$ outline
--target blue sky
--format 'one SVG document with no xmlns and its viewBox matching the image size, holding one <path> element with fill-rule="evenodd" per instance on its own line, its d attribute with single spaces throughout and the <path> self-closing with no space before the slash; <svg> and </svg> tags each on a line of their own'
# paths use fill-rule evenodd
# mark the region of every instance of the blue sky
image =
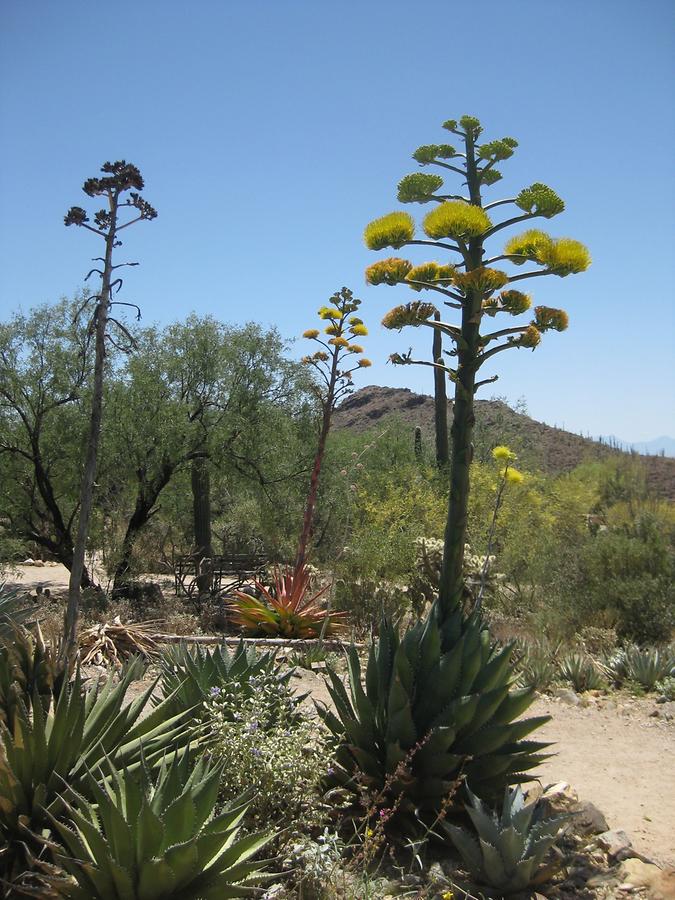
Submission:
<svg viewBox="0 0 675 900">
<path fill-rule="evenodd" d="M 232 322 L 261 320 L 290 337 L 315 324 L 315 311 L 339 286 L 348 285 L 363 299 L 362 316 L 372 328 L 366 346 L 374 365 L 365 381 L 432 392 L 428 370 L 387 366 L 388 353 L 412 346 L 426 352 L 428 331 L 385 332 L 378 322 L 391 306 L 415 297 L 404 288 L 365 287 L 362 270 L 384 254 L 369 253 L 362 243 L 363 226 L 371 219 L 397 208 L 396 183 L 417 166 L 409 156 L 418 145 L 448 139 L 439 124 L 467 113 L 481 118 L 487 139 L 509 135 L 521 142 L 516 155 L 502 166 L 504 180 L 490 189 L 489 199 L 506 196 L 535 181 L 548 182 L 567 202 L 567 211 L 546 225 L 553 234 L 577 237 L 589 246 L 595 263 L 586 275 L 533 280 L 534 302 L 567 308 L 572 322 L 566 334 L 549 333 L 537 351 L 510 351 L 495 358 L 500 380 L 479 396 L 525 397 L 533 417 L 585 433 L 610 433 L 635 441 L 675 432 L 673 384 L 674 89 L 675 32 L 671 4 L 663 0 L 481 3 L 325 2 L 253 0 L 121 0 L 111 5 L 74 0 L 3 0 L 0 11 L 0 317 L 75 293 L 99 248 L 94 235 L 61 224 L 67 207 L 87 201 L 80 184 L 107 159 L 124 158 L 140 166 L 159 219 L 130 228 L 119 256 L 143 263 L 127 273 L 124 298 L 141 304 L 145 322 L 169 322 L 193 310 Z"/>
</svg>

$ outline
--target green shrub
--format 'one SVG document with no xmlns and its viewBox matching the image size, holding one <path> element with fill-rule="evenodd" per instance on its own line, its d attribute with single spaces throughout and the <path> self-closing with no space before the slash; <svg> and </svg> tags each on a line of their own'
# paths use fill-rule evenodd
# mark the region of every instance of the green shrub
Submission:
<svg viewBox="0 0 675 900">
<path fill-rule="evenodd" d="M 261 864 L 250 860 L 271 838 L 270 833 L 239 836 L 240 827 L 248 807 L 241 797 L 214 817 L 213 813 L 223 767 L 212 766 L 202 757 L 190 773 L 188 754 L 180 761 L 176 759 L 154 776 L 144 761 L 134 774 L 109 765 L 100 782 L 90 774 L 87 781 L 89 799 L 71 790 L 65 808 L 70 822 L 51 821 L 67 851 L 56 851 L 56 860 L 74 879 L 74 884 L 55 883 L 61 894 L 74 900 L 202 900 L 239 897 L 253 894 L 250 888 L 261 881 Z"/>
<path fill-rule="evenodd" d="M 223 766 L 220 794 L 226 801 L 251 788 L 253 794 L 249 812 L 250 821 L 258 827 L 273 823 L 304 830 L 321 823 L 324 812 L 318 790 L 320 779 L 325 774 L 327 753 L 324 733 L 300 711 L 298 701 L 278 678 L 269 673 L 263 673 L 248 680 L 252 691 L 245 696 L 233 691 L 213 689 L 207 707 L 210 720 L 210 752 Z"/>
<path fill-rule="evenodd" d="M 289 694 L 288 682 L 293 672 L 288 670 L 283 674 L 272 653 L 258 654 L 254 647 L 247 649 L 243 640 L 232 653 L 224 644 L 211 650 L 203 649 L 198 645 L 189 646 L 183 643 L 165 648 L 160 657 L 160 681 L 161 699 L 153 698 L 153 704 L 164 703 L 173 715 L 189 710 L 198 715 L 204 715 L 204 707 L 214 694 L 232 695 L 234 705 L 236 700 L 254 695 L 253 680 L 262 675 L 276 679 L 280 693 Z"/>
</svg>

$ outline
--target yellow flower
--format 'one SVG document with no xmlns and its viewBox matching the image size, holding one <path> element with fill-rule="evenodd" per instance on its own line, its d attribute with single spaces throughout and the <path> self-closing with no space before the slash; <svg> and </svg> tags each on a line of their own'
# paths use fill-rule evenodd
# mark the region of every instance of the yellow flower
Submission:
<svg viewBox="0 0 675 900">
<path fill-rule="evenodd" d="M 357 324 L 351 326 L 349 330 L 352 335 L 357 336 L 367 336 L 368 332 L 367 328 L 363 323 Z"/>
<path fill-rule="evenodd" d="M 451 890 L 447 890 L 449 891 L 445 891 L 442 895 L 442 900 L 454 900 L 454 892 Z"/>
<path fill-rule="evenodd" d="M 487 214 L 482 208 L 462 201 L 447 201 L 428 213 L 423 222 L 424 230 L 429 237 L 436 240 L 446 237 L 466 239 L 479 236 L 491 227 L 491 222 Z"/>
<path fill-rule="evenodd" d="M 339 310 L 329 306 L 325 306 L 319 309 L 319 317 L 325 320 L 328 319 L 337 319 L 341 318 L 341 314 Z"/>
<path fill-rule="evenodd" d="M 358 366 L 362 368 L 366 368 L 371 366 L 372 365 L 371 361 L 366 358 L 361 358 L 358 362 Z"/>
<path fill-rule="evenodd" d="M 543 306 L 537 306 L 535 309 L 535 324 L 540 331 L 545 331 L 551 329 L 558 331 L 563 331 L 568 327 L 569 319 L 568 314 L 563 310 L 551 308 Z"/>
<path fill-rule="evenodd" d="M 419 301 L 415 301 L 408 304 L 398 306 L 388 312 L 382 319 L 382 325 L 388 329 L 400 329 L 406 326 L 418 327 L 436 313 L 436 307 L 432 304 Z"/>
<path fill-rule="evenodd" d="M 513 484 L 521 484 L 524 479 L 524 475 L 518 470 L 510 467 L 505 470 L 503 474 L 507 482 Z"/>
<path fill-rule="evenodd" d="M 397 284 L 404 280 L 409 271 L 412 269 L 412 265 L 409 261 L 399 258 L 393 257 L 373 264 L 367 268 L 365 274 L 366 282 L 372 285 L 384 284 L 391 285 Z"/>
<path fill-rule="evenodd" d="M 495 460 L 499 462 L 509 462 L 512 460 L 516 459 L 516 455 L 507 447 L 503 445 L 498 445 L 492 451 L 492 455 Z"/>
<path fill-rule="evenodd" d="M 312 339 L 317 338 L 320 333 L 318 329 L 309 329 L 302 333 L 303 338 Z"/>
<path fill-rule="evenodd" d="M 521 336 L 517 341 L 518 345 L 524 347 L 534 349 L 541 342 L 541 335 L 539 329 L 534 324 L 530 324 Z"/>
<path fill-rule="evenodd" d="M 364 348 L 359 345 L 355 344 L 351 344 L 348 348 L 348 352 L 352 353 L 356 353 L 359 354 L 364 352 Z"/>
<path fill-rule="evenodd" d="M 415 229 L 414 221 L 408 213 L 402 212 L 393 212 L 369 223 L 364 232 L 364 240 L 368 249 L 377 250 L 387 247 L 399 248 L 405 243 L 413 238 Z"/>
<path fill-rule="evenodd" d="M 338 347 L 348 347 L 349 345 L 348 341 L 343 337 L 338 336 L 331 338 L 328 342 L 329 344 Z"/>
<path fill-rule="evenodd" d="M 367 839 L 372 837 L 374 833 L 373 829 L 369 827 L 369 828 L 366 829 L 365 835 Z"/>
<path fill-rule="evenodd" d="M 335 324 L 331 324 L 324 329 L 325 333 L 331 335 L 338 335 L 340 332 L 340 327 Z"/>
</svg>

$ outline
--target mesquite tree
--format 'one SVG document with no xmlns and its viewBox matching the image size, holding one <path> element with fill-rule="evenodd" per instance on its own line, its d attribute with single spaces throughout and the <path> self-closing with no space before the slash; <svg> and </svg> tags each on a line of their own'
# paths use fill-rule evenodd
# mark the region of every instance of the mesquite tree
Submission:
<svg viewBox="0 0 675 900">
<path fill-rule="evenodd" d="M 90 197 L 103 197 L 105 206 L 94 213 L 92 224 L 86 211 L 82 207 L 72 206 L 64 218 L 65 226 L 76 225 L 92 232 L 104 241 L 104 255 L 95 259 L 102 265 L 91 270 L 86 277 L 96 274 L 101 278 L 100 290 L 87 298 L 81 309 L 93 308 L 89 329 L 95 339 L 93 390 L 85 457 L 80 490 L 78 526 L 73 551 L 73 560 L 69 582 L 68 603 L 65 617 L 62 653 L 63 657 L 72 658 L 75 652 L 77 623 L 79 615 L 80 591 L 91 514 L 101 428 L 103 399 L 103 382 L 107 342 L 118 348 L 128 350 L 133 346 L 133 339 L 127 328 L 110 313 L 114 305 L 134 307 L 140 319 L 140 311 L 136 305 L 112 299 L 122 286 L 122 278 L 114 273 L 120 267 L 138 265 L 134 263 L 113 264 L 113 250 L 121 245 L 118 233 L 136 222 L 156 218 L 157 212 L 139 193 L 145 185 L 137 167 L 124 161 L 113 162 L 107 162 L 100 168 L 105 176 L 86 179 L 82 190 Z M 118 218 L 123 207 L 130 207 L 135 212 L 125 222 Z"/>
<path fill-rule="evenodd" d="M 503 250 L 486 257 L 486 242 L 504 229 L 539 217 L 548 219 L 563 211 L 565 205 L 552 189 L 539 182 L 525 188 L 516 196 L 483 204 L 482 190 L 502 178 L 496 165 L 512 155 L 518 143 L 512 137 L 479 143 L 482 128 L 478 119 L 468 116 L 445 122 L 443 127 L 461 141 L 460 150 L 446 144 L 420 146 L 412 156 L 422 166 L 434 166 L 459 176 L 466 193 L 444 194 L 441 175 L 417 172 L 404 177 L 398 187 L 398 201 L 437 204 L 423 219 L 424 238 L 415 239 L 415 221 L 407 212 L 397 211 L 371 222 L 365 229 L 365 245 L 374 250 L 415 245 L 429 246 L 452 255 L 447 263 L 429 262 L 418 265 L 394 256 L 368 267 L 365 277 L 370 284 L 406 285 L 416 291 L 433 291 L 446 307 L 460 311 L 458 325 L 441 320 L 433 303 L 417 301 L 394 308 L 382 319 L 385 328 L 426 325 L 439 331 L 454 344 L 443 359 L 416 360 L 411 353 L 391 355 L 395 364 L 422 364 L 441 372 L 454 383 L 450 493 L 439 601 L 444 616 L 462 600 L 464 588 L 462 573 L 473 449 L 474 395 L 480 386 L 496 381 L 497 375 L 478 379 L 479 370 L 498 353 L 509 349 L 537 347 L 543 331 L 566 329 L 569 319 L 564 311 L 543 306 L 534 307 L 534 318 L 528 323 L 482 332 L 483 321 L 501 315 L 520 316 L 531 307 L 531 297 L 512 286 L 526 279 L 548 275 L 564 276 L 584 271 L 590 264 L 589 250 L 576 240 L 552 237 L 540 230 L 530 229 L 509 239 Z M 515 206 L 516 214 L 494 223 L 492 210 Z M 515 268 L 530 263 L 535 266 L 520 273 Z"/>
<path fill-rule="evenodd" d="M 314 368 L 319 378 L 317 388 L 321 412 L 321 423 L 317 448 L 313 467 L 295 564 L 295 572 L 299 573 L 305 563 L 311 534 L 318 491 L 318 483 L 333 412 L 340 399 L 351 390 L 353 372 L 360 368 L 368 368 L 372 363 L 363 356 L 363 348 L 353 340 L 367 334 L 367 328 L 359 317 L 354 315 L 361 303 L 348 288 L 344 287 L 330 298 L 330 305 L 322 307 L 318 313 L 321 319 L 328 322 L 322 332 L 318 329 L 308 329 L 302 336 L 319 344 L 322 348 L 302 358 L 302 362 Z"/>
</svg>

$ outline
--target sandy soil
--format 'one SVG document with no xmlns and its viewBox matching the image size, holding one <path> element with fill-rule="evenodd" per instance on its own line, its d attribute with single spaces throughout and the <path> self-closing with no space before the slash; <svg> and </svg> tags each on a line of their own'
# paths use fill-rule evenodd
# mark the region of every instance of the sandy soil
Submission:
<svg viewBox="0 0 675 900">
<path fill-rule="evenodd" d="M 663 866 L 675 866 L 675 719 L 667 720 L 653 714 L 661 709 L 650 699 L 636 699 L 618 695 L 583 699 L 587 706 L 570 705 L 556 698 L 538 699 L 527 715 L 551 714 L 552 720 L 537 733 L 538 738 L 556 743 L 550 750 L 556 754 L 541 766 L 538 775 L 544 785 L 566 781 L 576 790 L 581 800 L 592 802 L 605 816 L 610 828 L 625 830 L 638 851 Z M 56 594 L 67 588 L 68 573 L 62 566 L 52 565 L 44 567 L 20 566 L 6 581 L 33 591 L 38 584 Z M 327 702 L 329 698 L 321 677 L 305 671 L 297 682 L 299 691 L 310 690 L 313 697 Z"/>
</svg>

